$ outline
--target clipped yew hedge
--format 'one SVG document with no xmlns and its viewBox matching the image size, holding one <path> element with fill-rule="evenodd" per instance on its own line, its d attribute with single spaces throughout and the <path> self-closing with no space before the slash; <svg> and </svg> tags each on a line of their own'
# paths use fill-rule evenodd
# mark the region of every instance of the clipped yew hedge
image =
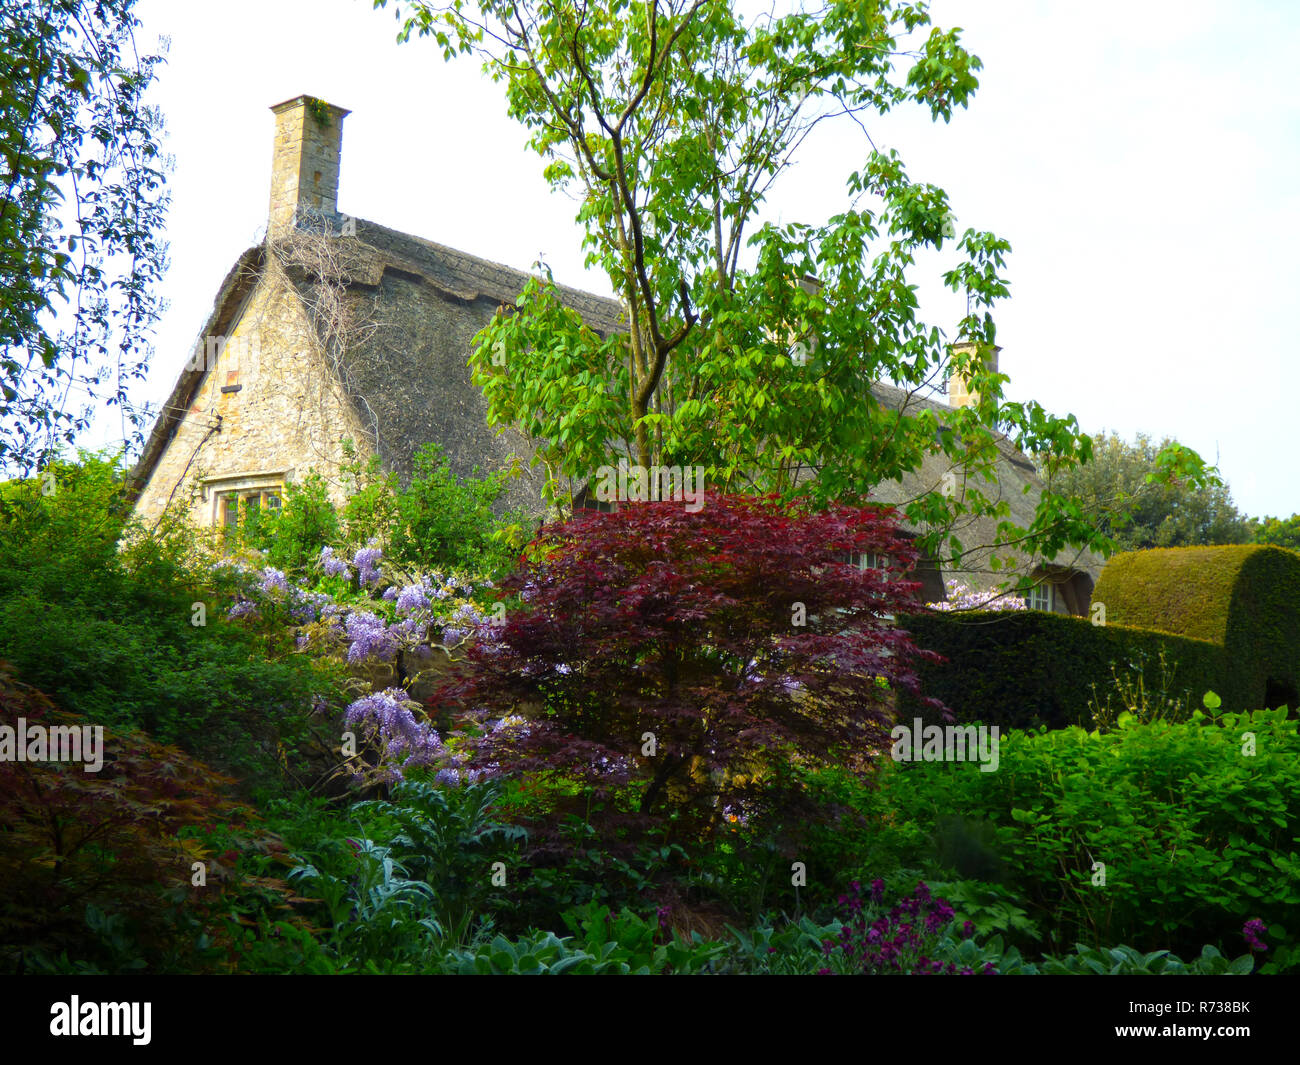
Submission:
<svg viewBox="0 0 1300 1065">
<path fill-rule="evenodd" d="M 1186 695 L 1196 707 L 1207 690 L 1220 691 L 1228 670 L 1224 649 L 1209 641 L 1116 625 L 1094 626 L 1088 619 L 1036 611 L 1014 612 L 935 613 L 908 617 L 904 625 L 919 647 L 939 652 L 948 660 L 942 664 L 927 663 L 920 669 L 923 694 L 938 697 L 963 722 L 979 721 L 1007 728 L 1059 728 L 1078 724 L 1091 728 L 1089 703 L 1096 691 L 1102 700 L 1116 689 L 1112 666 L 1126 676 L 1142 675 L 1149 690 L 1159 691 L 1162 685 L 1160 652 L 1164 650 L 1169 694 Z M 901 716 L 938 720 L 934 712 L 922 709 L 913 698 L 900 699 Z"/>
<path fill-rule="evenodd" d="M 1108 622 L 1211 641 L 1225 650 L 1229 667 L 1220 692 L 1228 709 L 1241 710 L 1286 704 L 1295 710 L 1300 686 L 1300 554 L 1267 544 L 1159 549 L 1123 553 L 1109 560 L 1093 593 L 1093 603 L 1104 603 Z"/>
</svg>

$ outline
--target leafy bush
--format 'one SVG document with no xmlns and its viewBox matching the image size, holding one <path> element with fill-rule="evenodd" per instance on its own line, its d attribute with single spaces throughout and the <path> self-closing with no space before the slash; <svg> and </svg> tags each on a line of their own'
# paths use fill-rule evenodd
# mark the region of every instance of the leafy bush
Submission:
<svg viewBox="0 0 1300 1065">
<path fill-rule="evenodd" d="M 497 781 L 444 787 L 421 780 L 406 780 L 396 786 L 391 799 L 358 803 L 352 810 L 362 816 L 374 815 L 395 824 L 401 830 L 389 840 L 391 850 L 413 874 L 429 886 L 444 935 L 452 945 L 466 941 L 474 918 L 494 902 L 503 904 L 502 894 L 493 889 L 491 876 L 493 863 L 513 857 L 514 844 L 523 840 L 527 833 L 520 827 L 495 821 L 490 815 L 503 790 Z"/>
<path fill-rule="evenodd" d="M 287 572 L 298 574 L 307 572 L 316 561 L 322 547 L 336 543 L 340 539 L 341 522 L 325 481 L 319 474 L 310 473 L 300 482 L 287 485 L 278 512 L 255 512 L 243 526 L 245 544 L 265 552 L 267 562 Z"/>
<path fill-rule="evenodd" d="M 46 692 L 59 706 L 107 728 L 142 729 L 161 742 L 175 744 L 219 768 L 271 786 L 302 771 L 317 742 L 317 727 L 309 714 L 313 694 L 332 691 L 338 675 L 294 654 L 289 634 L 254 634 L 224 618 L 223 608 L 232 587 L 228 578 L 214 573 L 192 549 L 190 538 L 167 526 L 151 534 L 130 522 L 122 471 L 114 462 L 85 455 L 80 464 L 55 467 L 55 491 L 45 495 L 41 479 L 7 483 L 0 494 L 0 553 L 13 563 L 0 570 L 0 651 L 23 679 Z"/>
<path fill-rule="evenodd" d="M 1191 962 L 1184 962 L 1175 955 L 1163 950 L 1144 954 L 1130 947 L 1094 948 L 1078 943 L 1075 954 L 1045 958 L 1038 971 L 1046 975 L 1246 975 L 1252 972 L 1254 961 L 1248 953 L 1230 961 L 1211 945 L 1204 946 L 1200 955 Z"/>
<path fill-rule="evenodd" d="M 414 470 L 409 486 L 396 495 L 397 518 L 392 539 L 392 553 L 419 568 L 444 569 L 493 575 L 506 571 L 516 560 L 521 532 L 530 519 L 520 510 L 497 517 L 494 511 L 505 493 L 512 471 L 494 471 L 480 478 L 476 467 L 473 476 L 462 480 L 452 473 L 450 463 L 437 444 L 426 444 L 413 455 Z"/>
<path fill-rule="evenodd" d="M 920 667 L 922 690 L 951 707 L 960 721 L 978 721 L 1006 728 L 1054 728 L 1091 723 L 1097 693 L 1115 690 L 1117 674 L 1153 693 L 1163 691 L 1195 708 L 1206 690 L 1217 690 L 1227 668 L 1223 649 L 1206 641 L 1109 624 L 1099 627 L 1082 618 L 1035 611 L 915 615 L 907 623 L 917 645 L 939 653 L 946 661 L 926 661 Z M 904 698 L 902 717 L 932 717 L 923 706 Z"/>
<path fill-rule="evenodd" d="M 245 875 L 235 869 L 241 852 L 254 849 L 274 855 L 275 840 L 247 826 L 256 813 L 223 794 L 231 781 L 172 747 L 163 746 L 138 733 L 113 729 L 102 732 L 101 768 L 88 772 L 85 762 L 0 760 L 0 898 L 0 957 L 9 972 L 28 967 L 62 972 L 191 971 L 216 967 L 235 944 L 228 918 L 232 907 L 258 900 L 255 909 L 287 918 L 287 890 L 277 877 Z M 20 717 L 29 733 L 54 726 L 80 728 L 91 723 L 54 706 L 44 695 L 13 678 L 6 665 L 0 663 L 0 725 L 17 733 Z M 226 847 L 219 855 L 189 831 L 226 826 Z M 206 868 L 206 885 L 193 887 L 191 877 L 195 861 Z"/>
<path fill-rule="evenodd" d="M 639 815 L 649 822 L 678 814 L 683 831 L 705 832 L 773 797 L 769 782 L 785 761 L 865 763 L 870 753 L 888 746 L 889 691 L 915 686 L 913 663 L 919 656 L 905 632 L 884 619 L 913 607 L 916 583 L 897 578 L 916 558 L 887 515 L 875 510 L 840 508 L 821 514 L 785 511 L 773 500 L 723 496 L 695 514 L 672 502 L 631 505 L 614 514 L 587 514 L 545 532 L 527 564 L 502 583 L 503 597 L 519 599 L 503 625 L 485 627 L 459 675 L 444 684 L 432 702 L 456 707 L 485 728 L 476 762 L 574 780 L 602 801 L 631 792 Z M 841 561 L 847 550 L 872 550 L 900 560 L 896 571 L 860 570 Z"/>
<path fill-rule="evenodd" d="M 345 878 L 306 863 L 295 868 L 288 877 L 307 891 L 314 892 L 327 910 L 332 928 L 328 944 L 346 968 L 352 962 L 367 971 L 402 971 L 409 963 L 418 967 L 437 955 L 444 931 L 434 915 L 434 893 L 427 883 L 409 877 L 403 863 L 391 855 L 392 848 L 363 839 L 349 841 L 354 859 Z"/>
<path fill-rule="evenodd" d="M 935 832 L 942 819 L 959 809 L 970 823 L 987 822 L 1009 882 L 1052 945 L 1125 941 L 1146 950 L 1196 951 L 1202 943 L 1221 944 L 1253 916 L 1281 925 L 1284 912 L 1300 901 L 1300 861 L 1293 844 L 1300 827 L 1300 738 L 1281 710 L 1210 718 L 1199 712 L 1188 723 L 1121 724 L 1115 733 L 1087 733 L 1078 728 L 1004 737 L 998 772 L 983 773 L 964 763 L 885 764 L 881 788 L 889 813 L 880 830 L 908 842 Z"/>
</svg>

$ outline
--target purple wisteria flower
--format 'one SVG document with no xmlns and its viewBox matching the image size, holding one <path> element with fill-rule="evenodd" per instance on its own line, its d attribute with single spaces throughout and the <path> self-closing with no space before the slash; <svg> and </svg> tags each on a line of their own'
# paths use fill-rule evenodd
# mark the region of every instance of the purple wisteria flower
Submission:
<svg viewBox="0 0 1300 1065">
<path fill-rule="evenodd" d="M 259 584 L 260 590 L 264 593 L 270 593 L 273 589 L 288 594 L 290 590 L 287 580 L 283 572 L 272 567 L 265 567 L 262 571 L 262 578 Z"/>
<path fill-rule="evenodd" d="M 1023 598 L 1013 594 L 1004 594 L 992 591 L 975 591 L 962 581 L 954 581 L 948 590 L 947 600 L 926 604 L 932 609 L 940 611 L 959 611 L 974 610 L 997 611 L 1023 611 L 1028 608 Z"/>
<path fill-rule="evenodd" d="M 411 648 L 421 646 L 427 638 L 428 633 L 426 623 L 415 618 L 407 618 L 389 627 L 389 633 L 400 638 L 404 646 Z"/>
<path fill-rule="evenodd" d="M 417 584 L 405 585 L 396 596 L 396 610 L 401 613 L 409 613 L 415 610 L 428 608 L 430 604 L 425 587 Z"/>
<path fill-rule="evenodd" d="M 493 775 L 489 769 L 466 769 L 455 766 L 441 768 L 435 775 L 435 781 L 445 786 L 458 787 L 465 784 L 474 784 Z"/>
<path fill-rule="evenodd" d="M 347 655 L 348 662 L 354 664 L 371 657 L 388 661 L 397 651 L 397 639 L 382 618 L 371 612 L 362 611 L 349 614 L 345 624 L 346 634 L 350 644 Z"/>
<path fill-rule="evenodd" d="M 337 610 L 330 596 L 324 593 L 304 592 L 295 586 L 291 588 L 291 617 L 299 624 L 305 624 L 326 618 L 329 610 Z"/>
<path fill-rule="evenodd" d="M 328 545 L 321 548 L 320 560 L 324 573 L 328 576 L 342 576 L 350 579 L 351 571 L 347 561 L 334 556 L 334 549 Z"/>
<path fill-rule="evenodd" d="M 256 604 L 249 600 L 241 598 L 227 610 L 227 617 L 233 619 L 243 618 L 257 615 Z"/>
<path fill-rule="evenodd" d="M 345 714 L 345 721 L 349 726 L 369 725 L 376 729 L 385 752 L 394 759 L 401 759 L 402 768 L 434 765 L 445 756 L 445 749 L 436 730 L 424 722 L 418 721 L 409 706 L 409 697 L 403 689 L 389 688 L 366 696 L 351 703 Z M 400 770 L 393 770 L 394 775 L 400 780 Z"/>
<path fill-rule="evenodd" d="M 357 568 L 360 582 L 363 586 L 372 587 L 380 581 L 381 573 L 376 564 L 382 557 L 382 548 L 376 546 L 376 541 L 371 540 L 368 546 L 357 550 L 354 556 L 353 563 Z"/>
<path fill-rule="evenodd" d="M 1267 932 L 1267 926 L 1260 919 L 1250 919 L 1243 925 L 1242 933 L 1251 952 L 1263 952 L 1269 949 L 1260 937 Z"/>
</svg>

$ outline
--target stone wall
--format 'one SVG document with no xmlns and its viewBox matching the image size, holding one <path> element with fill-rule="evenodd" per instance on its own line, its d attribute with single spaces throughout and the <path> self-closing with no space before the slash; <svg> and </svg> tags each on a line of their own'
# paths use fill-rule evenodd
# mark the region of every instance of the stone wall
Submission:
<svg viewBox="0 0 1300 1065">
<path fill-rule="evenodd" d="M 251 484 L 300 479 L 313 470 L 326 478 L 336 503 L 345 501 L 340 468 L 343 438 L 353 439 L 364 457 L 366 436 L 332 375 L 325 371 L 307 316 L 295 292 L 275 274 L 258 281 L 226 338 L 202 338 L 193 358 L 202 360 L 207 372 L 137 502 L 136 514 L 151 524 L 170 502 L 187 509 L 190 522 L 209 527 L 218 519 L 214 491 Z"/>
</svg>

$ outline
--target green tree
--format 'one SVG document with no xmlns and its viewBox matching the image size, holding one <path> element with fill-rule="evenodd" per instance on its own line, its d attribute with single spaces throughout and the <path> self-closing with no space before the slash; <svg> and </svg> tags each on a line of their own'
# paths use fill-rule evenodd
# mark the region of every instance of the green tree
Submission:
<svg viewBox="0 0 1300 1065">
<path fill-rule="evenodd" d="M 163 185 L 164 162 L 158 146 L 163 124 L 158 112 L 143 102 L 159 59 L 136 51 L 134 0 L 6 0 L 0 15 L 0 239 L 0 465 L 24 472 L 48 461 L 59 446 L 87 426 L 99 401 L 121 408 L 124 438 L 138 438 L 145 413 L 127 403 L 127 386 L 144 375 L 150 353 L 148 335 L 161 309 L 153 290 L 165 267 L 165 246 L 159 239 L 168 198 Z"/>
<path fill-rule="evenodd" d="M 865 119 L 911 102 L 947 122 L 975 91 L 981 62 L 961 47 L 958 31 L 932 28 L 925 2 L 834 0 L 815 9 L 741 16 L 733 3 L 699 0 L 480 0 L 441 7 L 416 0 L 397 4 L 402 40 L 430 34 L 448 57 L 476 53 L 493 79 L 504 84 L 510 114 L 527 128 L 552 186 L 576 194 L 590 264 L 603 268 L 624 308 L 627 330 L 602 338 L 560 301 L 548 277 L 529 281 L 513 314 L 501 314 L 481 334 L 472 362 L 494 423 L 515 425 L 539 440 L 554 496 L 623 456 L 643 466 L 702 465 L 711 488 L 723 491 L 767 490 L 851 503 L 942 451 L 964 472 L 961 493 L 938 483 L 903 508 L 911 522 L 929 527 L 925 547 L 964 550 L 950 530 L 964 514 L 997 517 L 998 541 L 1051 554 L 1072 543 L 1104 545 L 1104 540 L 1071 502 L 1047 493 L 1028 529 L 1015 526 L 995 484 L 996 429 L 1065 466 L 1087 456 L 1091 443 L 1072 418 L 1054 418 L 1036 404 L 1005 402 L 1000 376 L 980 356 L 996 341 L 992 305 L 1009 293 L 1002 273 L 1008 242 L 971 227 L 958 235 L 945 191 L 909 176 L 895 150 L 878 150 L 865 131 Z M 865 165 L 845 178 L 855 206 L 822 222 L 762 223 L 764 198 L 814 128 L 839 119 L 863 130 Z M 943 282 L 968 296 L 968 313 L 950 339 L 920 320 L 910 269 L 923 248 L 954 254 Z M 871 388 L 879 380 L 925 395 L 950 373 L 966 375 L 979 403 L 940 415 L 920 404 L 882 405 Z M 1191 476 L 1199 473 L 1199 458 L 1184 451 L 1170 460 Z"/>
<path fill-rule="evenodd" d="M 296 574 L 304 573 L 316 562 L 322 547 L 336 542 L 340 537 L 341 523 L 337 510 L 330 498 L 328 484 L 320 474 L 311 471 L 300 482 L 287 485 L 282 504 L 277 512 L 265 513 L 258 510 L 246 511 L 241 515 L 246 543 L 266 551 L 268 560 L 272 565 Z"/>
<path fill-rule="evenodd" d="M 476 467 L 471 476 L 463 479 L 453 474 L 449 460 L 438 445 L 430 443 L 416 450 L 410 484 L 394 496 L 397 513 L 390 547 L 394 556 L 422 569 L 449 568 L 454 571 L 498 575 L 511 567 L 516 558 L 527 516 L 517 511 L 505 512 L 499 520 L 494 513 L 505 493 L 512 471 L 499 471 L 480 477 Z"/>
<path fill-rule="evenodd" d="M 1293 514 L 1289 519 L 1266 517 L 1260 520 L 1254 542 L 1269 544 L 1300 551 L 1300 514 Z"/>
<path fill-rule="evenodd" d="M 1114 433 L 1095 435 L 1089 462 L 1067 470 L 1053 472 L 1041 464 L 1040 469 L 1052 491 L 1077 500 L 1120 551 L 1162 547 L 1251 543 L 1254 537 L 1254 523 L 1235 509 L 1228 486 L 1216 477 L 1199 482 L 1176 478 L 1162 479 L 1161 456 L 1181 446 L 1167 437 L 1157 447 L 1146 434 L 1139 434 L 1132 445 Z"/>
</svg>

